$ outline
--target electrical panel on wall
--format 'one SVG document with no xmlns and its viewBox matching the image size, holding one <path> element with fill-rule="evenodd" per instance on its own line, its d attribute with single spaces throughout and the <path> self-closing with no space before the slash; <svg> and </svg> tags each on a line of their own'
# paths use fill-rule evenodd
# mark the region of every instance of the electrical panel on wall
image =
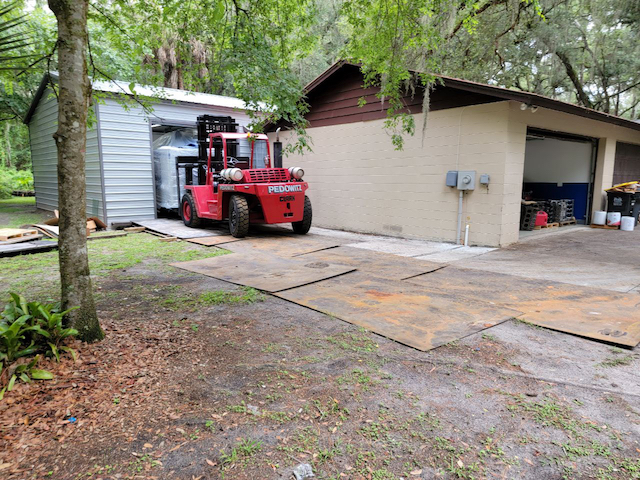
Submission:
<svg viewBox="0 0 640 480">
<path fill-rule="evenodd" d="M 458 172 L 456 171 L 448 171 L 446 175 L 446 186 L 449 187 L 457 187 L 458 177 Z"/>
<path fill-rule="evenodd" d="M 458 190 L 474 190 L 476 181 L 476 171 L 458 171 L 457 186 Z"/>
</svg>

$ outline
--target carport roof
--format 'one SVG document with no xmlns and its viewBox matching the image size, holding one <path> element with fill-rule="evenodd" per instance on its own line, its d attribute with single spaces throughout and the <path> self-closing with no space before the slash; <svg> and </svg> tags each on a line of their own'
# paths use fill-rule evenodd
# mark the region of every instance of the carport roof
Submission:
<svg viewBox="0 0 640 480">
<path fill-rule="evenodd" d="M 455 89 L 493 97 L 498 101 L 503 100 L 511 100 L 531 105 L 550 109 L 616 125 L 640 131 L 640 123 L 627 119 L 592 109 L 533 93 L 512 90 L 502 87 L 480 83 L 442 75 L 434 75 L 441 80 L 445 87 L 450 87 Z M 342 60 L 334 64 L 305 87 L 305 93 L 308 98 L 318 87 L 344 68 L 359 67 L 357 64 Z"/>
<path fill-rule="evenodd" d="M 130 88 L 131 84 L 127 82 L 117 81 L 108 81 L 92 80 L 92 89 L 96 91 L 106 92 L 131 96 L 133 95 L 183 103 L 189 103 L 219 107 L 223 107 L 238 110 L 246 110 L 246 103 L 238 98 L 169 88 L 133 84 L 133 93 Z M 57 81 L 58 77 L 57 72 L 45 73 L 28 111 L 24 119 L 24 123 L 28 124 L 44 92 L 51 81 Z"/>
</svg>

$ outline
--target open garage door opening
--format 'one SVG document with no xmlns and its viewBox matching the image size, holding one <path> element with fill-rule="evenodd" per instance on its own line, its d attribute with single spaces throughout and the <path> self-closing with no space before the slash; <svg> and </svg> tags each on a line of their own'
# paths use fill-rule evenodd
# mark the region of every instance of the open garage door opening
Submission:
<svg viewBox="0 0 640 480">
<path fill-rule="evenodd" d="M 159 217 L 177 218 L 180 199 L 184 191 L 184 171 L 181 178 L 176 167 L 177 160 L 181 157 L 197 157 L 198 153 L 197 132 L 194 124 L 151 124 L 154 166 L 154 178 L 157 213 Z"/>
<path fill-rule="evenodd" d="M 597 139 L 535 129 L 527 129 L 522 194 L 521 220 L 520 225 L 521 233 L 520 237 L 530 235 L 533 230 L 541 234 L 574 225 L 586 224 L 590 218 L 597 147 Z"/>
</svg>

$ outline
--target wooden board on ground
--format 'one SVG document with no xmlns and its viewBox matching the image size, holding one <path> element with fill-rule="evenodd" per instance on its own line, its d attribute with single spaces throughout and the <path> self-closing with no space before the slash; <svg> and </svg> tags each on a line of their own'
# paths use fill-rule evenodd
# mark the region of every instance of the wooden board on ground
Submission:
<svg viewBox="0 0 640 480">
<path fill-rule="evenodd" d="M 171 264 L 172 266 L 240 285 L 248 286 L 268 292 L 276 292 L 320 281 L 350 272 L 355 269 L 338 265 L 333 265 L 323 262 L 311 262 L 302 259 L 284 258 L 273 255 L 266 255 L 230 254 L 205 259 Z"/>
<path fill-rule="evenodd" d="M 7 245 L 26 242 L 37 240 L 39 240 L 43 238 L 43 234 L 35 234 L 37 235 L 32 235 L 21 237 L 13 238 L 9 240 L 4 241 L 0 241 L 0 245 Z"/>
<path fill-rule="evenodd" d="M 334 239 L 316 235 L 307 235 L 303 236 L 297 235 L 274 234 L 247 238 L 240 242 L 229 243 L 225 248 L 234 252 L 254 255 L 275 255 L 288 258 L 337 247 L 341 244 Z"/>
<path fill-rule="evenodd" d="M 243 239 L 236 238 L 231 235 L 214 235 L 216 236 L 202 237 L 186 239 L 188 242 L 205 246 L 214 246 L 242 240 Z"/>
<path fill-rule="evenodd" d="M 38 230 L 31 228 L 24 229 L 8 228 L 0 229 L 0 241 L 5 241 L 12 240 L 18 238 L 33 236 L 38 234 Z"/>
<path fill-rule="evenodd" d="M 33 241 L 6 245 L 0 245 L 0 257 L 8 257 L 22 254 L 46 252 L 58 248 L 58 241 L 38 240 Z"/>
<path fill-rule="evenodd" d="M 543 280 L 538 280 L 478 270 L 448 267 L 442 270 L 410 279 L 406 282 L 419 285 L 439 295 L 452 295 L 471 304 L 482 301 L 523 312 L 520 318 L 536 325 L 563 332 L 631 347 L 640 343 L 640 296 L 595 288 Z"/>
<path fill-rule="evenodd" d="M 595 224 L 591 224 L 590 227 L 592 228 L 601 229 L 618 230 L 619 228 L 619 226 L 600 225 Z"/>
<path fill-rule="evenodd" d="M 422 351 L 426 351 L 485 329 L 517 316 L 520 312 L 482 302 L 471 303 L 453 297 L 433 293 L 420 286 L 394 280 L 374 277 L 369 273 L 356 272 L 317 283 L 277 293 L 276 296 L 331 315 Z"/>
<path fill-rule="evenodd" d="M 177 219 L 154 219 L 152 220 L 143 220 L 134 222 L 138 225 L 146 227 L 146 229 L 161 233 L 167 236 L 183 239 L 212 236 L 218 234 L 216 230 L 199 228 L 192 228 L 185 226 L 181 220 Z M 227 231 L 221 230 L 219 234 L 227 234 Z"/>
<path fill-rule="evenodd" d="M 362 272 L 366 272 L 379 277 L 397 280 L 401 280 L 440 269 L 443 265 L 426 261 L 358 248 L 343 246 L 327 249 L 294 257 L 311 261 L 319 261 L 352 267 Z"/>
<path fill-rule="evenodd" d="M 23 225 L 22 228 L 32 228 L 38 230 L 42 234 L 50 238 L 57 239 L 59 236 L 59 226 L 53 226 L 46 224 L 29 224 L 27 225 Z"/>
<path fill-rule="evenodd" d="M 126 236 L 130 233 L 128 232 L 111 231 L 107 231 L 105 232 L 98 232 L 88 237 L 87 240 L 109 239 Z"/>
</svg>

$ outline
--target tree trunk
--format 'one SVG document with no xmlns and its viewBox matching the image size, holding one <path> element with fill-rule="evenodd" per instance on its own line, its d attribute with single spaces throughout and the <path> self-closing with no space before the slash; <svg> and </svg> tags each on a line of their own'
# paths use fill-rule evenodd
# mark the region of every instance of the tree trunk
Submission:
<svg viewBox="0 0 640 480">
<path fill-rule="evenodd" d="M 11 126 L 9 121 L 5 121 L 5 138 L 6 160 L 6 167 L 11 168 L 12 164 L 12 154 L 11 147 L 10 130 Z"/>
<path fill-rule="evenodd" d="M 91 89 L 86 64 L 86 54 L 88 43 L 87 18 L 88 0 L 48 0 L 49 6 L 56 16 L 58 25 L 58 43 L 59 99 L 58 128 L 54 135 L 58 152 L 58 204 L 60 215 L 59 258 L 61 281 L 61 300 L 63 309 L 78 307 L 66 316 L 66 323 L 79 331 L 79 338 L 88 342 L 100 340 L 105 337 L 98 320 L 94 302 L 88 260 L 86 233 L 86 187 L 85 174 L 86 128 Z"/>
</svg>

